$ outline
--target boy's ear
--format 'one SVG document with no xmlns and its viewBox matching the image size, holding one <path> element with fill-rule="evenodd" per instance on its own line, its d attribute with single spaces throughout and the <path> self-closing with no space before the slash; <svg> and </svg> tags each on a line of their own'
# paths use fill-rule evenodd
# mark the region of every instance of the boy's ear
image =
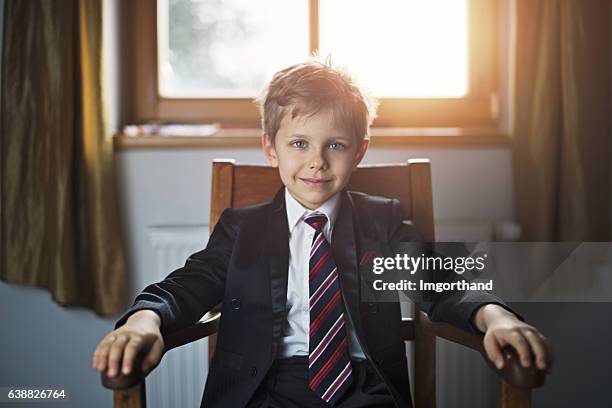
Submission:
<svg viewBox="0 0 612 408">
<path fill-rule="evenodd" d="M 272 143 L 271 138 L 266 134 L 262 134 L 261 139 L 262 148 L 266 157 L 270 165 L 275 168 L 278 167 L 278 163 L 277 154 L 275 148 Z"/>
<path fill-rule="evenodd" d="M 369 146 L 369 140 L 365 139 L 360 146 L 355 154 L 353 171 L 355 170 L 357 166 L 362 160 L 366 153 Z"/>
</svg>

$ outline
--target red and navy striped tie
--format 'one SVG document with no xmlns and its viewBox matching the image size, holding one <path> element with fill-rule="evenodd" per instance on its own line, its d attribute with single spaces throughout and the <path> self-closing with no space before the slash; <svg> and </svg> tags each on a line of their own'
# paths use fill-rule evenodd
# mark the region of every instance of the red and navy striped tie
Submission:
<svg viewBox="0 0 612 408">
<path fill-rule="evenodd" d="M 342 297 L 338 280 L 338 275 L 330 246 L 322 232 L 323 227 L 327 219 L 325 215 L 318 213 L 314 213 L 304 217 L 304 221 L 315 229 L 309 258 L 310 320 L 309 345 L 309 388 L 332 406 L 336 404 L 352 383 L 352 370 L 349 356 L 348 341 L 342 305 Z"/>
</svg>

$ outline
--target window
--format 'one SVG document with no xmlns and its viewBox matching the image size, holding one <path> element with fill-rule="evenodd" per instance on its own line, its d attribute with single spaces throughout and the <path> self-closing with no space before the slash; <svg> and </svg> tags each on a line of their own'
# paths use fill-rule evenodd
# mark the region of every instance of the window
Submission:
<svg viewBox="0 0 612 408">
<path fill-rule="evenodd" d="M 182 0 L 158 0 L 158 87 L 160 96 L 170 98 L 255 98 L 274 72 L 297 61 L 303 61 L 309 54 L 308 19 L 308 2 L 301 0 L 210 0 L 204 1 Z"/>
<path fill-rule="evenodd" d="M 293 63 L 305 60 L 316 49 L 324 56 L 331 54 L 332 62 L 349 65 L 351 71 L 380 98 L 379 114 L 374 125 L 382 127 L 491 127 L 497 125 L 496 50 L 497 0 L 380 0 L 376 1 L 354 0 L 130 0 L 129 21 L 139 21 L 131 28 L 132 40 L 134 103 L 133 116 L 135 120 L 220 122 L 226 126 L 259 127 L 258 111 L 252 101 L 274 72 Z"/>
</svg>

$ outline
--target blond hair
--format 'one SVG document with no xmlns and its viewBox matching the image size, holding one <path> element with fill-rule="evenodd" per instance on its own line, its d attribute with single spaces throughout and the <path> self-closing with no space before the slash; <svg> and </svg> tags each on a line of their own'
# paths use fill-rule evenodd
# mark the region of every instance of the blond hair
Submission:
<svg viewBox="0 0 612 408">
<path fill-rule="evenodd" d="M 255 101 L 259 103 L 263 130 L 273 143 L 285 115 L 290 114 L 292 119 L 298 117 L 307 117 L 320 113 L 331 113 L 334 124 L 340 128 L 347 130 L 354 135 L 358 143 L 369 137 L 369 128 L 375 116 L 378 104 L 377 100 L 364 89 L 357 84 L 353 77 L 344 70 L 332 66 L 329 56 L 325 62 L 318 61 L 316 56 L 309 61 L 290 66 L 276 73 L 260 97 Z"/>
</svg>

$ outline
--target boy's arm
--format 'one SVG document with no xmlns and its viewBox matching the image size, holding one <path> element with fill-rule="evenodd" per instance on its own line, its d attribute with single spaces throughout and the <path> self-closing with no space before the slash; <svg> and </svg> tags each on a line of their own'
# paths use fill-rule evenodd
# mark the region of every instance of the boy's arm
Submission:
<svg viewBox="0 0 612 408">
<path fill-rule="evenodd" d="M 226 209 L 222 213 L 205 249 L 190 256 L 184 266 L 174 271 L 160 282 L 149 285 L 138 295 L 129 310 L 117 321 L 115 328 L 122 326 L 132 314 L 138 311 L 147 309 L 152 310 L 158 314 L 161 320 L 160 330 L 164 334 L 192 325 L 213 307 L 222 301 L 226 274 L 229 264 L 238 228 L 232 209 Z"/>
<path fill-rule="evenodd" d="M 524 320 L 522 316 L 515 312 L 500 298 L 490 293 L 479 291 L 469 291 L 457 290 L 452 292 L 446 291 L 440 292 L 430 291 L 413 293 L 413 299 L 432 321 L 444 321 L 471 333 L 483 333 L 477 326 L 475 319 L 480 308 L 488 304 L 495 304 L 515 315 L 519 320 Z M 390 244 L 397 244 L 409 242 L 423 242 L 414 226 L 403 222 L 406 218 L 398 200 L 393 199 L 392 222 L 393 227 L 390 238 Z M 447 282 L 457 279 L 457 275 L 442 271 L 433 271 L 426 276 L 427 280 L 433 282 Z M 399 247 L 395 252 L 400 253 Z"/>
<path fill-rule="evenodd" d="M 417 293 L 414 299 L 421 309 L 426 312 L 432 321 L 445 321 L 468 332 L 484 334 L 483 345 L 489 358 L 500 370 L 504 364 L 502 348 L 509 345 L 516 349 L 523 367 L 529 367 L 532 363 L 532 356 L 538 369 L 550 371 L 552 366 L 552 350 L 548 339 L 536 328 L 524 322 L 524 318 L 514 311 L 495 295 L 480 291 L 457 291 Z M 394 200 L 394 221 L 397 226 L 391 235 L 391 242 L 401 242 L 420 241 L 418 234 L 413 226 L 402 223 L 404 216 L 398 200 Z M 427 278 L 432 281 L 452 281 L 457 279 L 457 274 L 441 271 L 433 271 Z"/>
</svg>

